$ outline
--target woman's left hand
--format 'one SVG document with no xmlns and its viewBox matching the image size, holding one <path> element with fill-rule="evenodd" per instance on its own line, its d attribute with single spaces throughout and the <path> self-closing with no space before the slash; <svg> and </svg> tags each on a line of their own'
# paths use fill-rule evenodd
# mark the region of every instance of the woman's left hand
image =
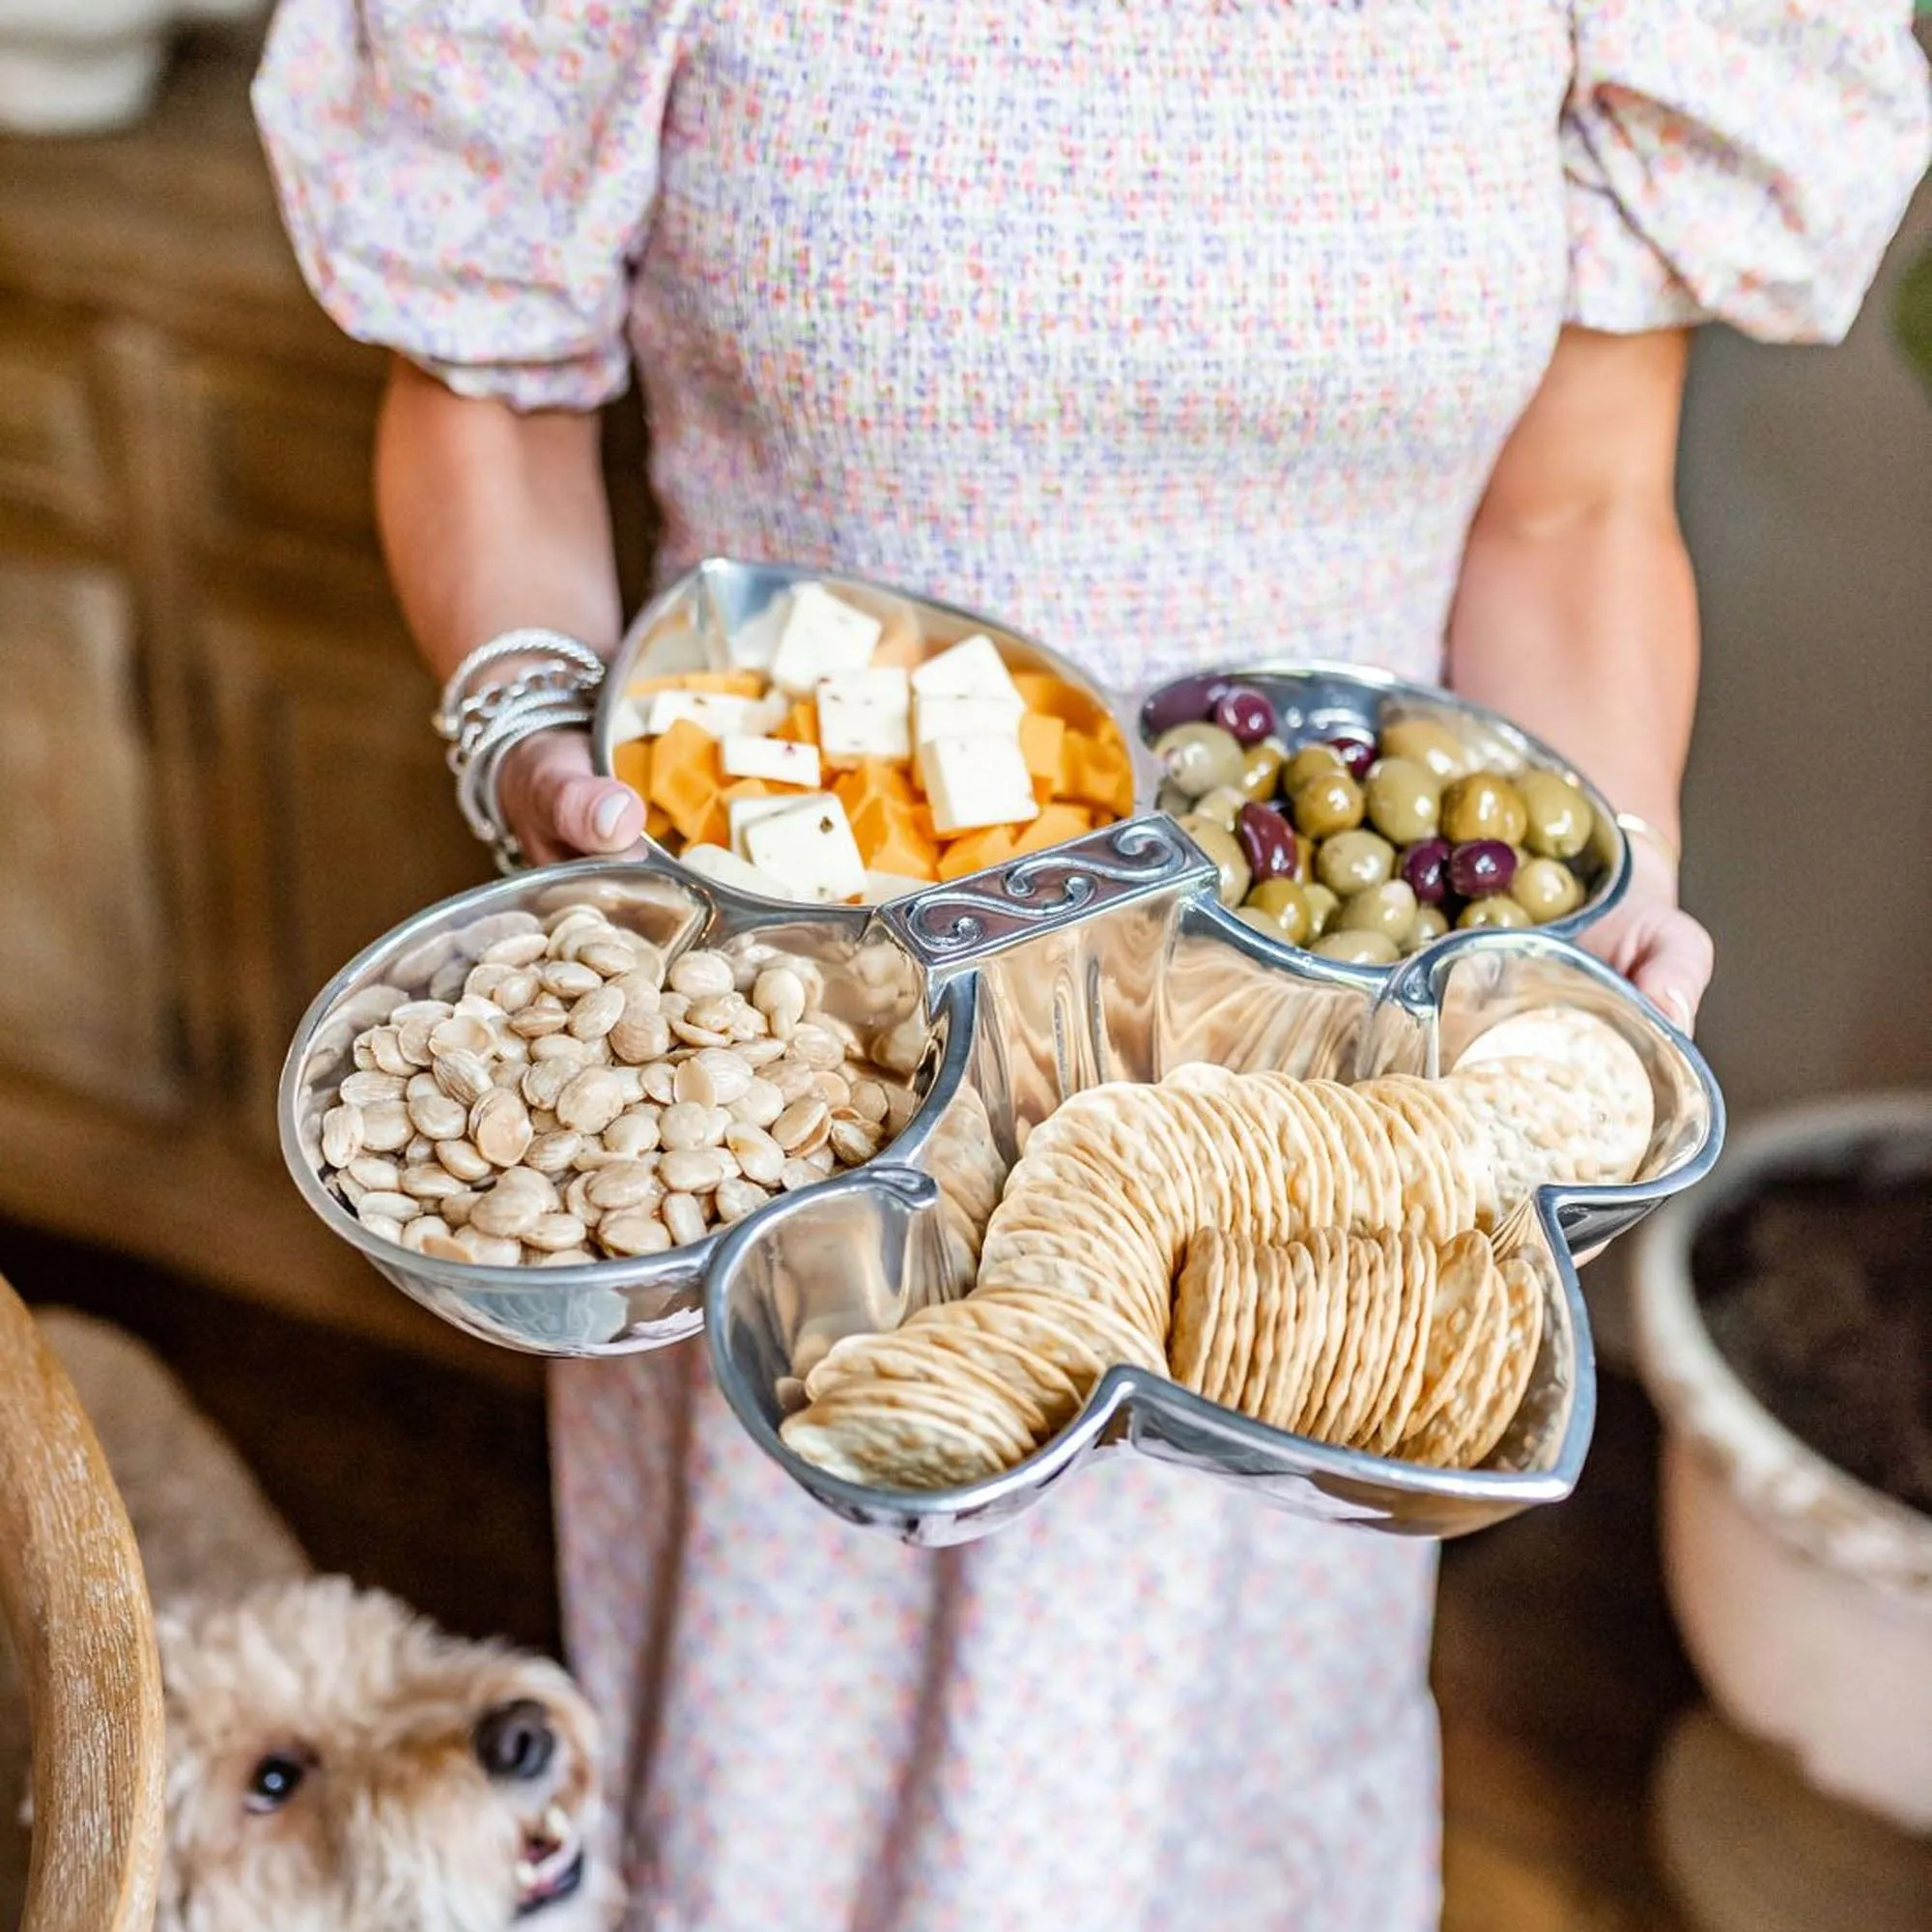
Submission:
<svg viewBox="0 0 1932 1932">
<path fill-rule="evenodd" d="M 1714 945 L 1706 928 L 1678 905 L 1676 873 L 1664 856 L 1641 839 L 1633 839 L 1633 881 L 1618 907 L 1579 937 L 1584 946 L 1629 979 L 1688 1034 L 1715 967 Z"/>
</svg>

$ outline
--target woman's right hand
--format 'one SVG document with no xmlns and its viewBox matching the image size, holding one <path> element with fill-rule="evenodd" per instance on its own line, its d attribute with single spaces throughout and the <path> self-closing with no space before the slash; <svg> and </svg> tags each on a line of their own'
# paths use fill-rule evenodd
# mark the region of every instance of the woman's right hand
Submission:
<svg viewBox="0 0 1932 1932">
<path fill-rule="evenodd" d="M 645 810 L 637 793 L 619 781 L 595 774 L 588 732 L 580 729 L 538 732 L 515 746 L 504 757 L 497 776 L 498 800 L 510 830 L 514 833 L 528 863 L 534 866 L 584 856 L 610 856 L 627 852 L 643 838 Z"/>
</svg>

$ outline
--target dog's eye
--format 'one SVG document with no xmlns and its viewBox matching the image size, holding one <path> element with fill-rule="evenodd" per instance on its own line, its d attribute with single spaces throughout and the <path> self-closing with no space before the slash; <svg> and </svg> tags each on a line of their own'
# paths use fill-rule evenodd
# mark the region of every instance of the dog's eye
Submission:
<svg viewBox="0 0 1932 1932">
<path fill-rule="evenodd" d="M 255 1766 L 249 1777 L 245 1802 L 250 1812 L 269 1812 L 278 1809 L 292 1798 L 306 1776 L 311 1766 L 300 1757 L 287 1752 L 273 1752 L 263 1757 Z"/>
</svg>

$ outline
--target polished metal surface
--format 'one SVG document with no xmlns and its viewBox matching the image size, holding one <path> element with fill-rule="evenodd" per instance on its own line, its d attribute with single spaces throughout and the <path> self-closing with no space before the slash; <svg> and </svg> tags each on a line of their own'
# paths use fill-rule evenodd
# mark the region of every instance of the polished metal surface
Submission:
<svg viewBox="0 0 1932 1932">
<path fill-rule="evenodd" d="M 709 1345 L 720 1387 L 754 1441 L 828 1510 L 918 1545 L 970 1541 L 1032 1506 L 1094 1454 L 1126 1449 L 1216 1474 L 1300 1514 L 1414 1535 L 1461 1534 L 1568 1493 L 1579 1472 L 1594 1419 L 1594 1368 L 1577 1262 L 1709 1170 L 1722 1137 L 1722 1099 L 1696 1048 L 1610 970 L 1548 932 L 1484 931 L 1456 935 L 1365 986 L 1349 968 L 1264 943 L 1212 899 L 1212 870 L 1167 818 L 1142 819 L 895 908 L 883 923 L 915 958 L 938 1008 L 971 989 L 972 1051 L 930 1090 L 918 1128 L 868 1169 L 773 1204 L 724 1236 L 712 1259 L 706 1299 Z M 1111 1370 L 1077 1421 L 1020 1467 L 962 1490 L 905 1493 L 855 1487 L 790 1454 L 776 1431 L 800 1348 L 897 1324 L 914 1309 L 970 1288 L 978 1235 L 1027 1131 L 1071 1092 L 1106 1079 L 1151 1080 L 1189 1061 L 1354 1080 L 1392 1070 L 1437 1075 L 1474 1036 L 1512 1012 L 1554 1001 L 1595 1011 L 1634 1046 L 1651 1077 L 1658 1122 L 1637 1179 L 1626 1186 L 1543 1190 L 1523 1251 L 1544 1278 L 1548 1321 L 1528 1397 L 1491 1464 L 1476 1472 L 1429 1469 L 1295 1438 L 1226 1410 L 1136 1367 Z"/>
<path fill-rule="evenodd" d="M 1527 769 L 1546 769 L 1565 778 L 1581 792 L 1592 808 L 1594 826 L 1590 849 L 1597 872 L 1578 909 L 1536 930 L 1572 939 L 1618 904 L 1629 886 L 1631 865 L 1630 845 L 1608 798 L 1556 752 L 1494 712 L 1431 686 L 1411 683 L 1368 667 L 1318 664 L 1260 664 L 1209 670 L 1264 691 L 1277 710 L 1280 737 L 1292 750 L 1305 742 L 1349 732 L 1377 734 L 1398 721 L 1420 718 L 1438 723 L 1463 742 L 1483 768 L 1510 776 Z M 1136 799 L 1145 807 L 1156 797 L 1163 774 L 1144 723 L 1146 708 L 1163 692 L 1186 680 L 1173 679 L 1136 691 L 1121 709 L 1134 763 Z M 1366 986 L 1381 983 L 1401 967 L 1347 966 L 1347 978 Z M 1264 940 L 1265 955 L 1287 961 L 1302 956 L 1297 948 Z"/>
</svg>

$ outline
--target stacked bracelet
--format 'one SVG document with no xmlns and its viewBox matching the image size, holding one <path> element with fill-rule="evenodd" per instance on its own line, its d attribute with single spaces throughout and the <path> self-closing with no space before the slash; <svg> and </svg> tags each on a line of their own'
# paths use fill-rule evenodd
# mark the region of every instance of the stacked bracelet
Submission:
<svg viewBox="0 0 1932 1932">
<path fill-rule="evenodd" d="M 512 872 L 525 863 L 521 847 L 505 823 L 497 788 L 503 756 L 524 739 L 546 729 L 588 726 L 593 720 L 606 666 L 596 653 L 575 639 L 550 630 L 526 629 L 507 633 L 485 643 L 463 660 L 445 685 L 432 723 L 448 745 L 447 761 L 457 780 L 458 804 L 473 834 L 490 846 L 499 869 Z M 512 659 L 537 661 L 511 677 L 490 681 L 483 673 Z"/>
</svg>

